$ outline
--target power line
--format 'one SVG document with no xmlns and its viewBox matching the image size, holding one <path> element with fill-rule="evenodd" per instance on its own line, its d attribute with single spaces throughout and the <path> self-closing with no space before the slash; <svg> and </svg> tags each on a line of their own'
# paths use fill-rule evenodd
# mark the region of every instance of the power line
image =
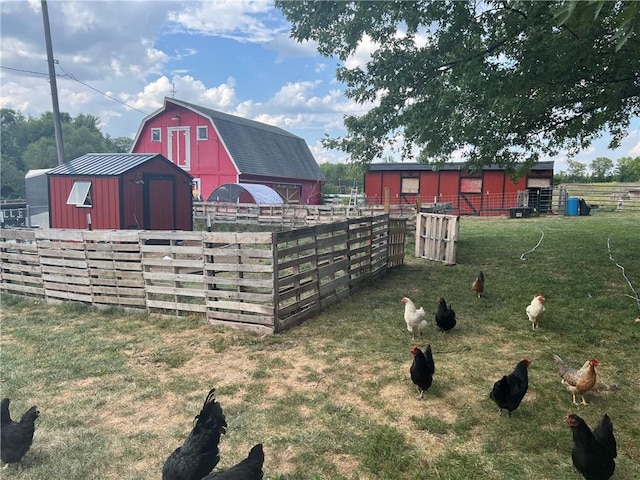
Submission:
<svg viewBox="0 0 640 480">
<path fill-rule="evenodd" d="M 141 113 L 146 116 L 150 114 L 138 109 L 135 107 L 131 106 L 124 102 L 82 81 L 81 81 L 71 74 L 67 73 L 60 64 L 60 68 L 65 72 L 63 75 L 59 74 L 56 74 L 56 77 L 65 79 L 69 79 L 77 82 L 90 89 L 95 91 L 108 98 L 121 104 L 126 107 Z M 2 69 L 14 71 L 23 73 L 27 73 L 35 75 L 48 76 L 48 74 L 40 72 L 4 66 L 0 66 Z"/>
</svg>

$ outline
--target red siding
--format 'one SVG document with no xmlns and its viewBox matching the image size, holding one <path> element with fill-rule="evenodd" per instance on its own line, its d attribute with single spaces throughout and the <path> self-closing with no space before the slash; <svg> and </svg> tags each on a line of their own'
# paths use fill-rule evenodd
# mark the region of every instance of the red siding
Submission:
<svg viewBox="0 0 640 480">
<path fill-rule="evenodd" d="M 192 230 L 192 202 L 190 177 L 160 158 L 150 161 L 120 176 L 49 176 L 50 216 L 50 228 L 88 229 L 87 214 L 91 215 L 92 229 L 140 229 L 145 228 L 155 230 Z M 92 207 L 78 207 L 66 203 L 73 186 L 76 180 L 92 181 Z M 172 191 L 167 191 L 165 183 L 150 182 L 154 178 L 171 179 L 173 186 Z M 149 200 L 146 211 L 144 201 L 145 187 Z"/>
<path fill-rule="evenodd" d="M 201 182 L 200 196 L 205 200 L 212 191 L 220 185 L 226 183 L 233 183 L 238 181 L 238 172 L 209 120 L 202 116 L 186 109 L 168 104 L 167 109 L 147 121 L 140 133 L 137 143 L 133 147 L 132 153 L 160 153 L 169 159 L 174 160 L 168 150 L 168 136 L 171 129 L 178 127 L 189 127 L 189 142 L 190 150 L 189 167 L 184 169 Z M 197 140 L 197 126 L 207 126 L 208 140 Z M 152 141 L 151 134 L 153 128 L 161 128 L 161 141 L 157 142 Z M 179 120 L 172 120 L 177 113 Z"/>
<path fill-rule="evenodd" d="M 66 176 L 51 176 L 49 180 L 50 204 L 50 227 L 55 228 L 82 229 L 88 228 L 87 214 L 90 214 L 93 228 L 100 229 L 120 229 L 118 212 L 120 207 L 118 192 L 118 179 L 111 177 L 92 177 L 80 176 L 76 177 Z M 67 200 L 76 180 L 87 180 L 92 182 L 92 207 L 79 207 L 67 204 Z M 106 204 L 110 208 L 103 208 Z"/>
<path fill-rule="evenodd" d="M 132 150 L 133 153 L 159 153 L 176 163 L 168 146 L 168 137 L 170 130 L 177 127 L 189 128 L 189 135 L 190 157 L 189 167 L 184 169 L 196 179 L 200 180 L 200 196 L 205 201 L 218 186 L 227 183 L 241 182 L 245 180 L 255 183 L 259 182 L 270 186 L 275 183 L 292 183 L 300 186 L 300 204 L 322 204 L 320 183 L 312 180 L 270 177 L 266 178 L 257 176 L 245 175 L 241 178 L 236 168 L 209 119 L 182 107 L 167 103 L 167 109 L 150 119 L 144 124 L 137 141 Z M 207 126 L 208 140 L 197 140 L 197 126 Z M 159 142 L 151 141 L 152 129 L 161 129 L 161 137 Z M 172 120 L 177 114 L 178 120 Z"/>
<path fill-rule="evenodd" d="M 433 203 L 437 202 L 452 203 L 454 211 L 464 214 L 483 215 L 499 215 L 507 213 L 509 208 L 517 205 L 517 193 L 526 189 L 527 178 L 547 178 L 551 180 L 553 176 L 553 170 L 534 170 L 514 183 L 504 170 L 484 170 L 480 173 L 471 175 L 461 170 L 408 170 L 379 170 L 367 172 L 364 179 L 365 193 L 368 203 L 377 204 L 384 202 L 385 188 L 389 188 L 391 203 L 414 203 L 417 194 L 401 194 L 402 178 L 419 178 L 419 193 L 422 203 Z M 468 191 L 471 185 L 476 185 L 479 179 L 481 183 L 481 192 L 464 191 L 463 183 Z"/>
</svg>

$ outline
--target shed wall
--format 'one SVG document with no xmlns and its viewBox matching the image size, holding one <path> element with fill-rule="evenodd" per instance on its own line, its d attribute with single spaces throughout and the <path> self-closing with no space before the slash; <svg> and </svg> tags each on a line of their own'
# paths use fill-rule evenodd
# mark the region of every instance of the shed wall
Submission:
<svg viewBox="0 0 640 480">
<path fill-rule="evenodd" d="M 120 202 L 118 182 L 117 177 L 58 176 L 49 176 L 50 216 L 50 228 L 81 229 L 89 228 L 87 215 L 90 214 L 93 228 L 100 229 L 120 229 Z M 92 207 L 80 207 L 67 204 L 67 200 L 76 180 L 86 180 L 92 182 Z"/>
<path fill-rule="evenodd" d="M 514 206 L 511 197 L 515 198 L 517 192 L 527 189 L 528 179 L 549 179 L 549 185 L 552 185 L 553 169 L 531 170 L 527 175 L 520 178 L 514 183 L 504 170 L 498 170 L 488 169 L 476 174 L 470 174 L 461 170 L 408 170 L 382 170 L 370 171 L 365 174 L 364 184 L 365 192 L 368 202 L 378 204 L 384 201 L 385 189 L 389 187 L 390 199 L 391 203 L 400 204 L 414 204 L 419 194 L 422 203 L 451 202 L 453 208 L 463 214 L 495 215 L 504 213 L 504 209 Z M 419 193 L 402 193 L 402 179 L 411 179 L 418 178 L 419 182 Z M 463 186 L 468 179 L 480 178 L 482 182 L 481 191 L 477 192 L 469 192 Z"/>
</svg>

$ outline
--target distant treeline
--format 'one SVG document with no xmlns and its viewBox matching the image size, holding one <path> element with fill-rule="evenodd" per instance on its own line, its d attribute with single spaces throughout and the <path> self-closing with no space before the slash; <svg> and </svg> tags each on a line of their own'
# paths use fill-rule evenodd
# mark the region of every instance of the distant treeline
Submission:
<svg viewBox="0 0 640 480">
<path fill-rule="evenodd" d="M 1 199 L 24 198 L 25 192 L 25 175 L 28 170 L 50 168 L 58 165 L 57 153 L 52 112 L 47 112 L 36 118 L 30 116 L 25 117 L 21 112 L 3 108 L 1 112 L 0 150 L 1 188 Z M 65 157 L 65 162 L 91 152 L 103 152 L 107 153 L 128 152 L 134 139 L 127 137 L 113 138 L 102 133 L 100 129 L 100 120 L 97 116 L 81 114 L 74 118 L 66 113 L 61 113 L 61 118 Z"/>
</svg>

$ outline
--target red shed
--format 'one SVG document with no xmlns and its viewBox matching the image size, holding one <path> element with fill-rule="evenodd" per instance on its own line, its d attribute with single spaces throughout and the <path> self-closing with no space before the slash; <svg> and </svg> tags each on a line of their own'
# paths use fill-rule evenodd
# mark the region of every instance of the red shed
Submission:
<svg viewBox="0 0 640 480">
<path fill-rule="evenodd" d="M 95 229 L 192 230 L 192 177 L 160 154 L 97 154 L 92 152 L 48 171 L 50 228 L 86 229 L 90 226 Z"/>
<path fill-rule="evenodd" d="M 414 204 L 419 196 L 422 203 L 451 203 L 454 213 L 466 215 L 502 215 L 508 213 L 510 208 L 521 206 L 530 206 L 535 211 L 544 212 L 551 211 L 554 161 L 538 162 L 527 173 L 514 183 L 503 168 L 494 165 L 484 167 L 481 172 L 470 173 L 465 169 L 463 163 L 447 163 L 436 171 L 431 165 L 414 163 L 373 163 L 366 174 L 364 188 L 368 203 L 384 203 L 385 189 L 389 188 L 391 204 Z"/>
<path fill-rule="evenodd" d="M 194 197 L 207 200 L 212 192 L 221 185 L 229 183 L 250 183 L 267 185 L 279 193 L 287 203 L 306 204 L 322 204 L 321 187 L 324 177 L 305 140 L 278 127 L 220 112 L 172 98 L 165 98 L 163 107 L 144 119 L 134 140 L 132 152 L 145 153 L 160 153 L 194 177 Z"/>
</svg>

